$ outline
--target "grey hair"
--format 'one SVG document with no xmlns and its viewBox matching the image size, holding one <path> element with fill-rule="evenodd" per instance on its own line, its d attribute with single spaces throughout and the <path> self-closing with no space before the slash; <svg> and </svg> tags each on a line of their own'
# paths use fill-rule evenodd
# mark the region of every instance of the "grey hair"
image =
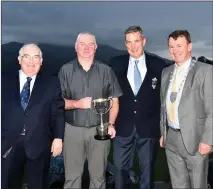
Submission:
<svg viewBox="0 0 213 189">
<path fill-rule="evenodd" d="M 135 25 L 128 27 L 125 31 L 125 36 L 130 33 L 134 33 L 139 32 L 140 33 L 142 38 L 143 38 L 144 34 L 144 33 L 140 26 L 136 25 Z"/>
<path fill-rule="evenodd" d="M 40 56 L 42 57 L 42 52 L 40 48 L 39 48 L 37 44 L 31 43 L 32 44 L 27 44 L 23 45 L 19 51 L 19 56 L 22 56 L 23 54 L 23 49 L 28 46 L 34 46 L 38 48 Z"/>
<path fill-rule="evenodd" d="M 86 35 L 91 35 L 94 39 L 95 44 L 97 44 L 96 41 L 95 35 L 90 32 L 82 32 L 78 34 L 75 44 L 77 44 L 78 41 L 81 35 L 88 34 Z"/>
</svg>

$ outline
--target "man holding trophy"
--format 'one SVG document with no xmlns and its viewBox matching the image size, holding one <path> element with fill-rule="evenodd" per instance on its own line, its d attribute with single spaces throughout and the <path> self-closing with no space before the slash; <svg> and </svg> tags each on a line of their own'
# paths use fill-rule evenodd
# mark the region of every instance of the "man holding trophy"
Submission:
<svg viewBox="0 0 213 189">
<path fill-rule="evenodd" d="M 107 162 L 107 157 L 110 150 L 110 138 L 114 138 L 116 133 L 114 125 L 119 110 L 118 97 L 123 95 L 115 75 L 111 68 L 105 64 L 94 59 L 97 46 L 95 36 L 92 34 L 87 32 L 78 34 L 75 46 L 78 58 L 66 64 L 60 69 L 59 76 L 63 95 L 65 102 L 66 116 L 65 121 L 66 119 L 64 142 L 64 153 L 65 175 L 65 180 L 64 189 L 81 188 L 81 178 L 83 171 L 85 159 L 88 159 L 88 166 L 90 177 L 90 188 L 106 188 L 105 174 Z"/>
</svg>

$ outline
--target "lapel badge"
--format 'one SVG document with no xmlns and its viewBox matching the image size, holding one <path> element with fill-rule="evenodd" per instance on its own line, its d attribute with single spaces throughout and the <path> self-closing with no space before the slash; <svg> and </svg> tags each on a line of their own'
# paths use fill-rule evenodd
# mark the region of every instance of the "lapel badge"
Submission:
<svg viewBox="0 0 213 189">
<path fill-rule="evenodd" d="M 152 88 L 155 89 L 156 87 L 157 82 L 157 78 L 156 77 L 152 79 Z"/>
</svg>

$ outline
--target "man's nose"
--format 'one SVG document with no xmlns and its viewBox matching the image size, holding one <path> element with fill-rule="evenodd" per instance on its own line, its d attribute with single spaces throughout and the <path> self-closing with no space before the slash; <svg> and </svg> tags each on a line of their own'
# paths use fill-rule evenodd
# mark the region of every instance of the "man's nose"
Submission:
<svg viewBox="0 0 213 189">
<path fill-rule="evenodd" d="M 86 44 L 84 48 L 85 50 L 89 49 L 89 46 L 87 45 Z"/>
<path fill-rule="evenodd" d="M 137 43 L 131 43 L 131 48 L 135 48 L 136 44 Z"/>
</svg>

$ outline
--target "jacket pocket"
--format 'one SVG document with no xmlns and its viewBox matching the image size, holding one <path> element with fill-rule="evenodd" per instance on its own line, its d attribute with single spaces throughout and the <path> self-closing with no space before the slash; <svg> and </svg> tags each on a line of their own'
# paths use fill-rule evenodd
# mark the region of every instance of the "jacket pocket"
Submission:
<svg viewBox="0 0 213 189">
<path fill-rule="evenodd" d="M 196 122 L 200 125 L 204 125 L 205 124 L 205 120 L 207 119 L 203 118 L 196 118 Z"/>
</svg>

